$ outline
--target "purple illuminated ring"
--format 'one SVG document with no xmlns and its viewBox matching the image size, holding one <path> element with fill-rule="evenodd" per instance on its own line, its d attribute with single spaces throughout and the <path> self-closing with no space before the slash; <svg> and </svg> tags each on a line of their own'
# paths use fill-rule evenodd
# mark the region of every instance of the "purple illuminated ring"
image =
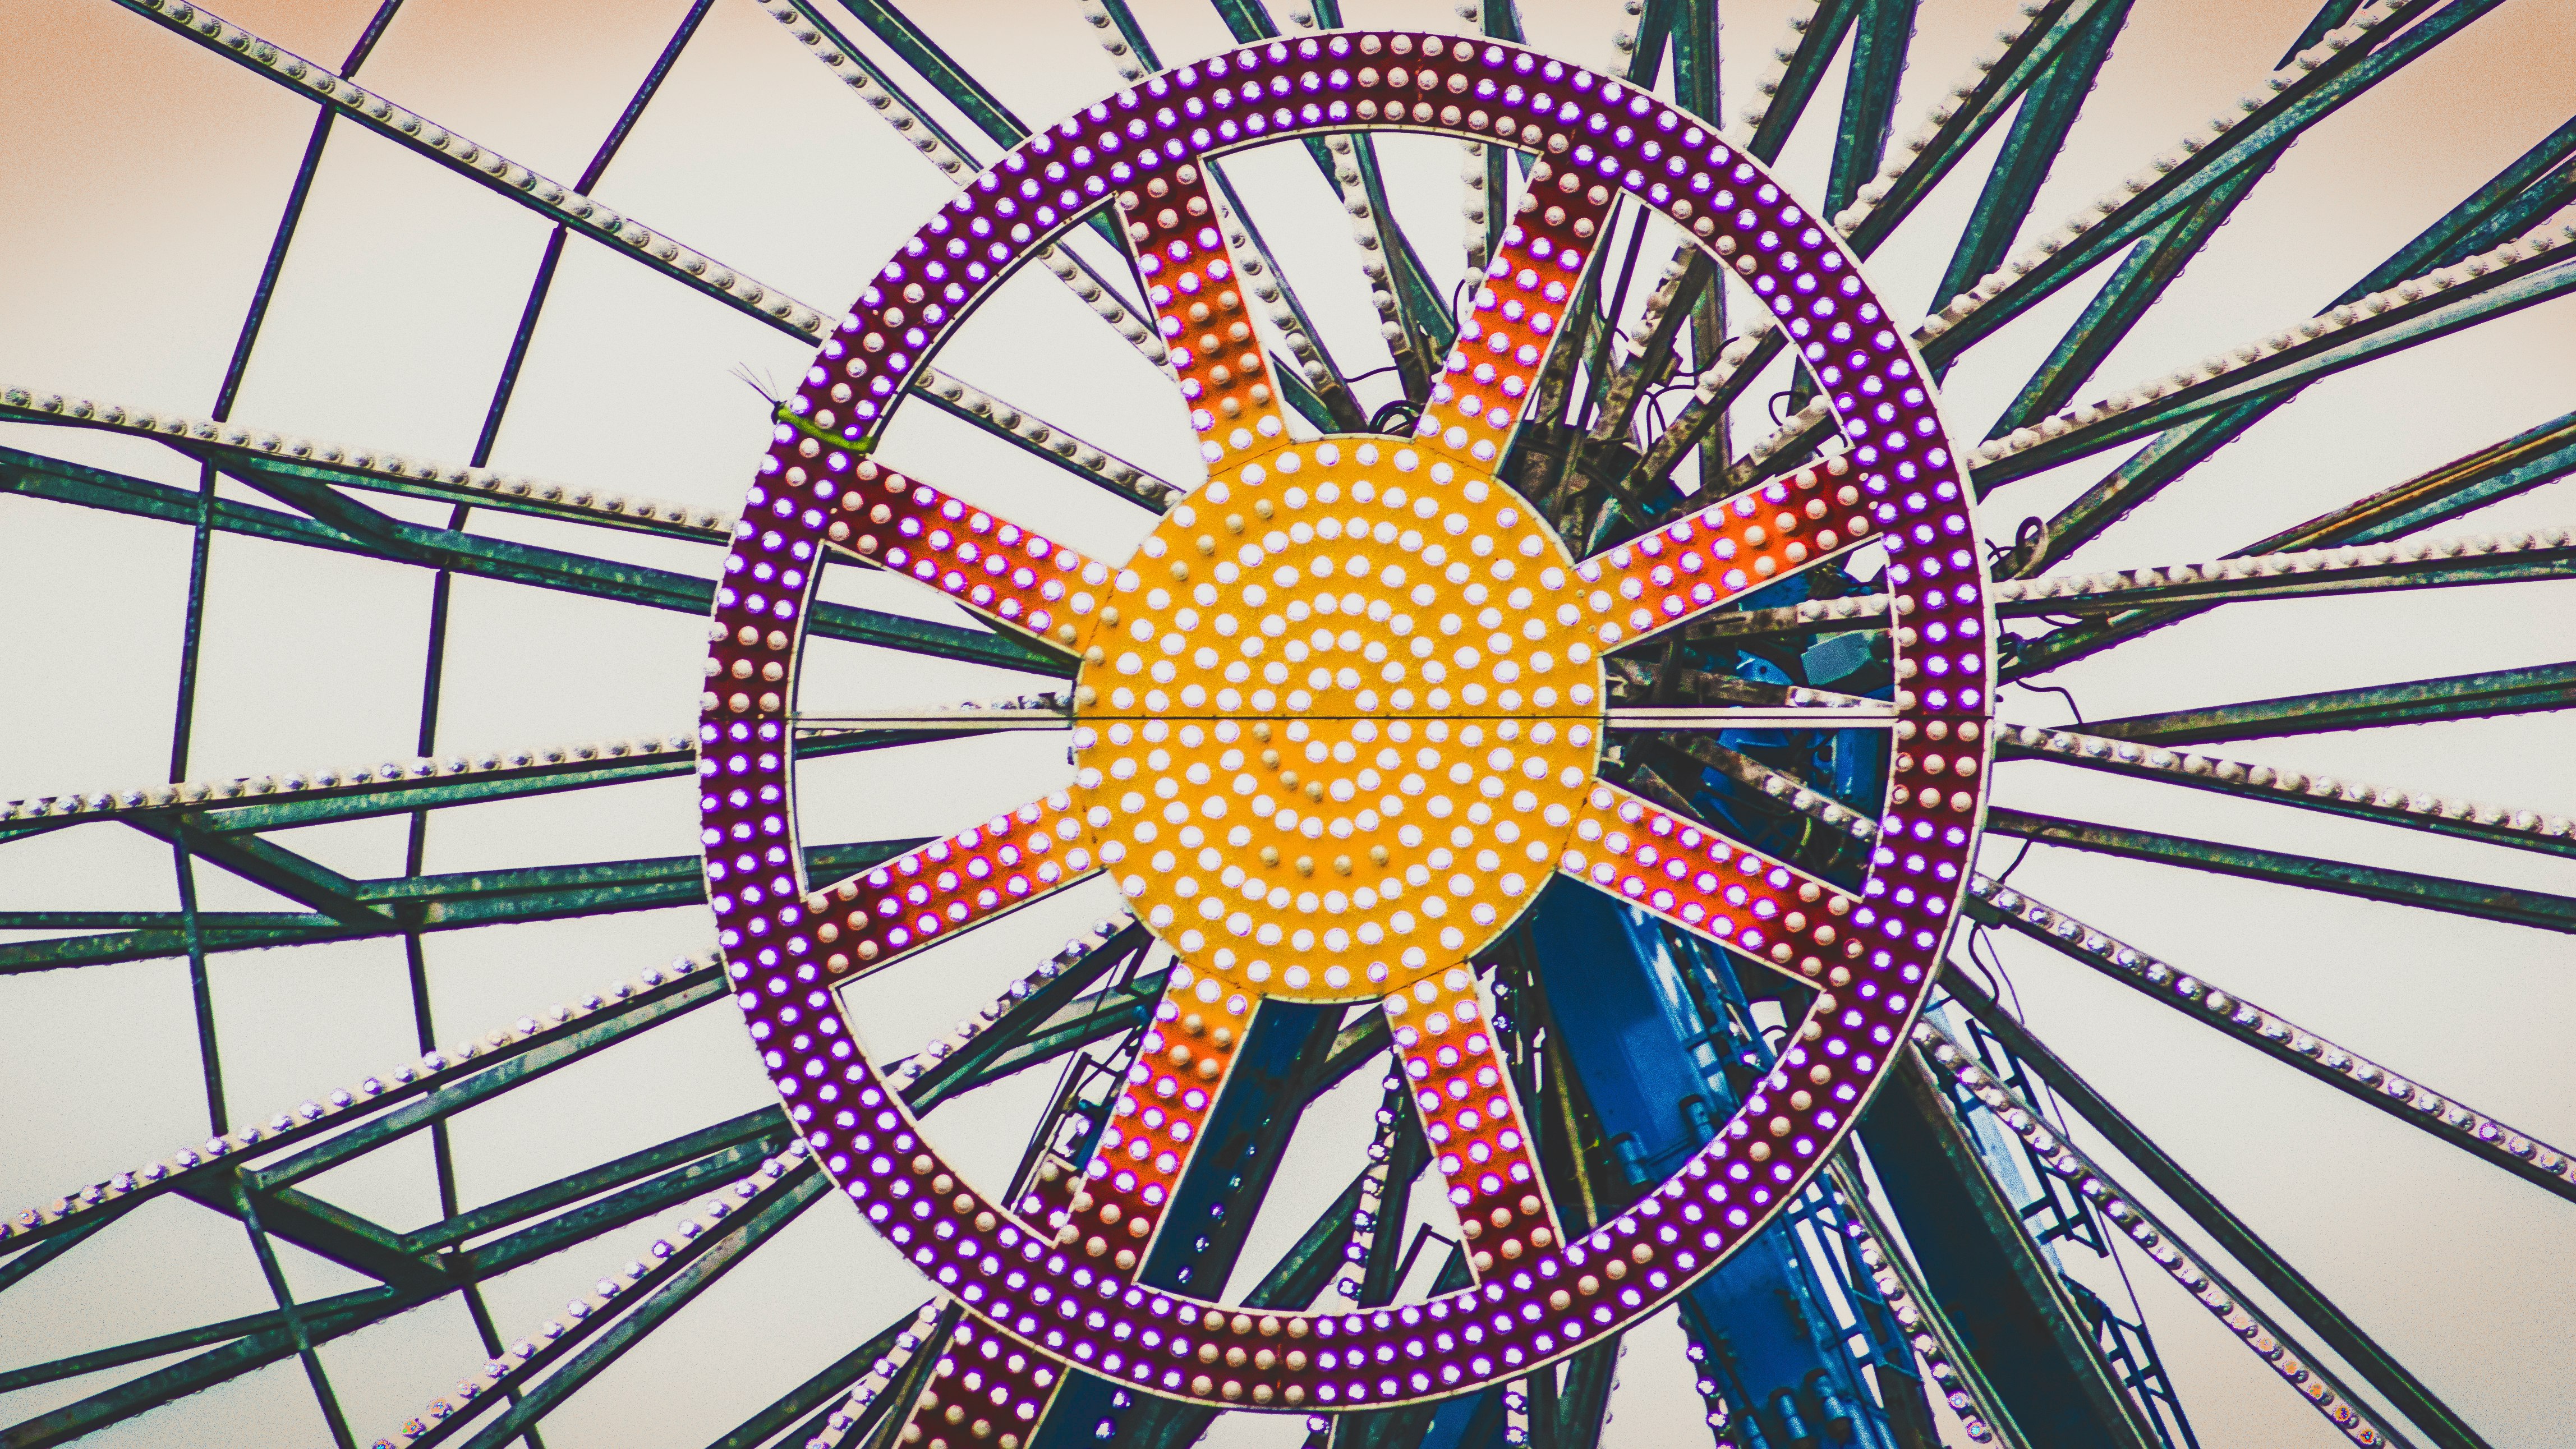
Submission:
<svg viewBox="0 0 2576 1449">
<path fill-rule="evenodd" d="M 1505 43 L 1415 34 L 1339 32 L 1248 47 L 1162 73 L 1030 138 L 968 184 L 890 261 L 824 350 L 762 464 L 715 599 L 721 663 L 731 638 L 802 632 L 837 485 L 948 336 L 1028 255 L 1109 202 L 1134 169 L 1330 130 L 1403 129 L 1509 145 L 1579 171 L 1678 223 L 1761 296 L 1832 408 L 1890 564 L 1899 718 L 1891 791 L 1851 933 L 1868 948 L 1850 993 L 1811 1013 L 1774 1075 L 1676 1175 L 1590 1233 L 1430 1303 L 1341 1314 L 1248 1313 L 1133 1284 L 1062 1248 L 948 1167 L 862 1050 L 817 962 L 794 823 L 786 687 L 704 701 L 702 824 L 720 931 L 739 1006 L 781 1101 L 835 1181 L 908 1259 L 995 1331 L 1050 1359 L 1159 1395 L 1245 1409 L 1335 1409 L 1440 1397 L 1527 1372 L 1648 1315 L 1757 1232 L 1823 1167 L 1907 1037 L 1955 919 L 1983 817 L 1994 634 L 1964 475 L 1920 358 L 1861 283 L 1842 239 L 1787 198 L 1765 169 L 1653 94 Z M 1815 298 L 1778 259 L 1784 247 L 1838 258 L 1843 295 Z M 1835 1054 L 1856 1101 L 1796 1089 L 1810 1041 Z M 863 333 L 900 339 L 872 353 L 840 341 Z"/>
</svg>

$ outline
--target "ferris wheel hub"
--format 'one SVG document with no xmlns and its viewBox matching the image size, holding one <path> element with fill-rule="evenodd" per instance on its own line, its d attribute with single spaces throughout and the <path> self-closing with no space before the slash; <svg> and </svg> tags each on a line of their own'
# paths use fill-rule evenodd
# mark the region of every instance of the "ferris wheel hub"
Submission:
<svg viewBox="0 0 2576 1449">
<path fill-rule="evenodd" d="M 1092 612 L 1075 707 L 1076 805 L 1133 911 L 1198 974 L 1207 1001 L 1278 995 L 1309 1001 L 1374 999 L 1470 961 L 1528 907 L 1566 849 L 1599 760 L 1604 683 L 1569 549 L 1516 493 L 1426 447 L 1357 434 L 1279 447 L 1213 481 L 1165 517 L 1096 600 L 1076 595 L 1072 608 Z"/>
</svg>

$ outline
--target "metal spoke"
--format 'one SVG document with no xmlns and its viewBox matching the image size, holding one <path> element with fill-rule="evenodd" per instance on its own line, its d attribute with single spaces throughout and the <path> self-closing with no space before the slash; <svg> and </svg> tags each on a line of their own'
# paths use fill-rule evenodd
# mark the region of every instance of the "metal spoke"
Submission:
<svg viewBox="0 0 2576 1449">
<path fill-rule="evenodd" d="M 1589 314 L 1582 286 L 1599 272 L 1596 264 L 1618 197 L 1604 185 L 1585 186 L 1581 172 L 1541 162 L 1532 168 L 1512 206 L 1512 221 L 1465 318 L 1414 430 L 1424 439 L 1479 471 L 1496 468 L 1532 414 L 1550 416 L 1543 377 L 1569 364 L 1582 345 L 1574 320 Z"/>
<path fill-rule="evenodd" d="M 2576 898 L 2239 846 L 2191 838 L 2065 819 L 1998 807 L 1990 810 L 1986 827 L 1991 833 L 2105 854 L 2175 865 L 2278 884 L 2576 934 Z"/>
<path fill-rule="evenodd" d="M 903 956 L 974 929 L 1088 878 L 1109 862 L 1095 859 L 1089 836 L 1067 793 L 1059 792 L 944 839 L 869 860 L 834 883 L 807 890 L 806 907 L 817 922 L 813 931 L 832 977 L 851 979 L 875 972 Z M 707 875 L 715 889 L 777 892 L 791 887 L 748 848 L 729 861 L 722 846 L 710 846 Z M 727 887 L 726 870 L 752 878 Z"/>
<path fill-rule="evenodd" d="M 2407 1445 L 2310 1352 L 2267 1315 L 2252 1305 L 2210 1263 L 2174 1240 L 2171 1231 L 2010 1092 L 1987 1075 L 1934 1024 L 1920 1020 L 1914 1030 L 1917 1050 L 1985 1104 L 1994 1117 L 2032 1146 L 2049 1169 L 2074 1184 L 2155 1261 L 2288 1382 L 2301 1386 L 2304 1398 L 2361 1446 Z M 2484 1442 L 2452 1419 L 2458 1432 L 2436 1440 L 2447 1446 L 2483 1446 Z M 2449 1417 L 2436 1400 L 2423 1396 L 2440 1416 L 2418 1424 L 2432 1434 Z M 2159 1174 L 2151 1173 L 2161 1189 L 2174 1192 Z M 2303 1375 L 2313 1375 L 2323 1392 L 2309 1385 Z"/>
<path fill-rule="evenodd" d="M 2344 369 L 2556 297 L 2576 286 L 2576 268 L 2563 266 L 2564 248 L 2576 235 L 2576 207 L 2515 239 L 2451 266 L 2242 344 L 2173 375 L 2074 409 L 1978 446 L 1973 474 L 1981 496 L 2011 481 L 2195 419 L 2270 403 Z M 2123 473 L 2169 481 L 2165 470 L 2132 465 L 2060 513 L 2038 547 L 2022 549 L 2012 571 L 2017 577 L 2072 551 L 2138 502 Z M 2168 437 L 2158 457 L 2179 442 Z"/>
<path fill-rule="evenodd" d="M 698 508 L 559 482 L 320 441 L 233 422 L 222 422 L 13 386 L 0 391 L 0 419 L 72 426 L 164 441 L 176 451 L 231 472 L 266 474 L 332 486 L 366 489 L 696 541 L 718 541 L 730 536 L 733 517 Z"/>
<path fill-rule="evenodd" d="M 1963 909 L 1985 924 L 2009 926 L 2176 1009 L 2198 1008 L 2197 1019 L 2482 1159 L 2576 1201 L 2576 1158 L 2452 1099 L 2440 1095 L 2236 995 L 2216 988 L 2197 973 L 2184 973 L 2098 929 L 1980 875 L 1973 878 Z M 1736 772 L 1752 789 L 1863 842 L 1877 838 L 1876 821 L 1783 773 L 1729 752 Z"/>
<path fill-rule="evenodd" d="M 1861 186 L 1880 168 L 1914 29 L 1919 0 L 1865 0 L 1855 18 L 1852 56 L 1822 209 L 1827 216 L 1838 215 L 1850 206 Z"/>
<path fill-rule="evenodd" d="M 934 367 L 925 367 L 912 392 L 935 408 L 1033 454 L 1108 493 L 1156 513 L 1164 511 L 1187 490 Z"/>
<path fill-rule="evenodd" d="M 332 515 L 327 522 L 218 498 L 211 502 L 212 525 L 219 531 L 382 559 L 386 561 L 701 615 L 711 611 L 715 584 L 689 575 L 394 520 L 316 485 L 307 490 L 271 476 L 261 480 L 279 491 L 292 491 Z M 1057 676 L 1071 673 L 1060 657 L 999 635 L 833 603 L 817 603 L 806 626 L 812 635 Z M 201 510 L 197 494 L 136 478 L 0 447 L 0 490 L 163 521 L 195 523 Z"/>
<path fill-rule="evenodd" d="M 1575 573 L 1602 648 L 1628 647 L 1715 610 L 1753 590 L 1803 572 L 1856 549 L 1869 540 L 1877 525 L 1847 462 L 1837 459 L 1727 498 L 1578 564 Z"/>
<path fill-rule="evenodd" d="M 2087 731 L 2102 737 L 2171 746 L 2362 729 L 2576 707 L 2576 662 L 2316 693 L 2091 722 Z"/>
<path fill-rule="evenodd" d="M 1966 290 L 2001 263 L 2028 215 L 2127 19 L 2131 0 L 2116 0 L 2087 10 L 2066 42 L 2052 53 L 2022 98 L 2012 126 L 1935 292 L 1935 305 Z"/>
<path fill-rule="evenodd" d="M 774 0 L 763 7 L 863 99 L 943 173 L 963 186 L 982 166 L 969 150 L 954 139 L 823 15 L 815 0 Z M 1152 364 L 1163 364 L 1166 351 L 1154 331 L 1131 315 L 1108 280 L 1068 246 L 1050 244 L 1031 253 Z M 1114 227 L 1095 213 L 1094 228 L 1114 243 Z"/>
<path fill-rule="evenodd" d="M 2363 8 L 2272 73 L 2281 86 L 2251 110 L 2214 117 L 2206 133 L 2189 137 L 2103 197 L 2103 202 L 2017 252 L 2012 261 L 1951 302 L 1916 335 L 1936 362 L 1944 362 L 2054 293 L 2122 246 L 2172 218 L 2250 161 L 2300 133 L 2491 9 L 2499 0 L 2392 0 Z"/>
<path fill-rule="evenodd" d="M 2004 925 L 2216 1031 L 2288 1065 L 2471 1156 L 2576 1203 L 2576 1158 L 2455 1099 L 2437 1092 L 2194 973 L 2185 972 L 2109 934 L 1984 877 L 1978 877 L 1962 910 L 1986 925 Z"/>
<path fill-rule="evenodd" d="M 1935 1392 L 1943 1396 L 1972 1439 L 1982 1442 L 1990 1435 L 2009 1449 L 2029 1449 L 1955 1324 L 1925 1287 L 1921 1275 L 1883 1223 L 1847 1152 L 1835 1157 L 1828 1170 L 1840 1200 L 1852 1217 L 1844 1230 L 1864 1266 L 1869 1269 L 1890 1313 L 1911 1336 L 1911 1345 L 1924 1361 Z"/>
<path fill-rule="evenodd" d="M 1763 967 L 1809 985 L 1825 977 L 1829 962 L 1857 961 L 1864 949 L 1858 932 L 1877 917 L 1873 908 L 1844 889 L 1746 848 L 1709 825 L 1672 813 L 1610 784 L 1595 786 L 1559 868 L 1565 874 L 1674 923 L 1693 934 L 1735 951 Z"/>
<path fill-rule="evenodd" d="M 605 207 L 572 189 L 475 143 L 203 9 L 184 0 L 116 0 L 120 4 L 281 85 L 336 108 L 344 117 L 545 217 L 550 222 L 631 255 L 654 270 L 784 330 L 809 338 L 822 337 L 828 325 L 827 316 Z"/>
<path fill-rule="evenodd" d="M 1946 368 L 1965 348 L 2021 314 L 2127 243 L 2173 219 L 2255 157 L 2274 154 L 2279 146 L 2501 1 L 2497 0 L 2395 0 L 2363 10 L 2278 70 L 2279 92 L 2244 115 L 2215 118 L 2212 139 L 2188 138 L 2090 209 L 2029 245 L 1967 292 L 1955 297 L 1914 333 L 1914 340 L 1935 368 Z M 2031 59 L 2052 53 L 2034 42 L 2035 22 L 2016 32 L 1992 76 L 2012 76 L 2000 85 L 1983 72 L 1970 83 L 1975 99 L 1955 108 L 1906 144 L 1925 143 L 1915 161 L 1891 163 L 1905 174 L 1873 183 L 1860 193 L 1859 217 L 1847 210 L 1835 222 L 1866 257 L 2035 74 Z M 1738 485 L 1761 475 L 1765 462 L 1803 459 L 1829 432 L 1830 418 L 1812 407 L 1780 432 L 1758 444 L 1728 475 Z M 1985 489 L 1994 460 L 2047 441 L 2036 427 L 1987 445 L 1974 475 Z M 1775 333 L 1749 350 L 1742 369 L 1748 376 L 1777 354 Z M 2081 13 L 2068 9 L 2048 32 L 2050 46 L 2063 42 Z M 2392 21 L 2438 10 L 2410 27 L 2393 27 Z M 1648 457 L 1668 470 L 1679 451 Z M 1638 493 L 1662 475 L 1653 473 L 1628 491 Z M 2370 42 L 2396 28 L 2403 31 L 2373 48 Z M 2478 317 L 2451 315 L 2447 325 L 2461 325 Z M 2507 298 L 2516 307 L 2538 298 Z"/>
<path fill-rule="evenodd" d="M 2183 753 L 2085 733 L 2028 726 L 1998 726 L 1998 758 L 2053 761 L 2439 834 L 2552 854 L 2576 856 L 2576 824 L 2566 817 L 2351 781 L 2289 769 Z"/>
<path fill-rule="evenodd" d="M 1463 1261 L 1477 1281 L 1509 1274 L 1526 1251 L 1543 1250 L 1564 1237 L 1564 1225 L 1553 1208 L 1525 1114 L 1495 1049 L 1493 997 L 1473 970 L 1457 966 L 1439 980 L 1387 995 L 1383 1003 L 1406 1087 L 1464 1233 Z M 1390 1279 L 1397 1233 L 1385 1234 Z"/>
<path fill-rule="evenodd" d="M 47 796 L 0 803 L 0 842 L 101 819 L 126 820 L 153 815 L 180 820 L 217 835 L 271 830 L 693 774 L 698 742 L 690 732 L 531 748 L 456 752 L 363 765 L 278 771 L 270 774 Z M 811 729 L 798 736 L 796 758 L 817 759 L 939 740 L 967 738 L 1010 726 L 1017 704 L 984 711 L 929 712 L 921 728 L 878 730 Z"/>
<path fill-rule="evenodd" d="M 1158 165 L 1148 159 L 1132 183 L 1115 198 L 1130 246 L 1165 335 L 1174 341 L 1168 357 L 1210 472 L 1229 466 L 1229 456 L 1268 449 L 1286 435 L 1284 402 L 1275 385 L 1277 370 L 1253 330 L 1240 261 L 1229 246 L 1217 196 L 1197 156 Z"/>
<path fill-rule="evenodd" d="M 215 952 L 552 919 L 695 904 L 707 898 L 701 858 L 693 855 L 564 866 L 356 880 L 355 899 L 389 908 L 395 920 L 382 928 L 350 926 L 321 913 L 263 912 L 0 912 L 0 929 L 31 931 L 79 930 L 108 933 L 0 944 L 0 975 L 185 954 L 194 938 L 202 951 Z M 848 873 L 892 859 L 918 842 L 907 840 L 809 848 L 808 866 L 818 873 Z"/>
<path fill-rule="evenodd" d="M 2285 552 L 2388 543 L 2555 480 L 2576 467 L 2576 413 L 2570 413 L 2248 546 L 2230 558 Z M 2041 672 L 2197 613 L 2197 609 L 2177 608 L 2069 626 L 2025 643 L 2006 667 L 2006 677 Z"/>
</svg>

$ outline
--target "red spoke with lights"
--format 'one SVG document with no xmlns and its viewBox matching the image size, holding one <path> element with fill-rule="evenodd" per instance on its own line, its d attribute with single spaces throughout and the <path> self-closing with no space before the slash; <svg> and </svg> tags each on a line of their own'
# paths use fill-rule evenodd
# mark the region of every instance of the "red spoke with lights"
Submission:
<svg viewBox="0 0 2576 1449">
<path fill-rule="evenodd" d="M 1679 624 L 1788 575 L 1851 550 L 1867 540 L 1873 526 L 1850 466 L 1838 456 L 1788 477 L 1749 489 L 1580 563 L 1575 574 L 1585 587 L 1584 600 L 1603 648 L 1624 645 Z"/>
<path fill-rule="evenodd" d="M 1470 1266 L 1480 1282 L 1550 1248 L 1563 1237 L 1508 1070 L 1491 1036 L 1492 1004 L 1473 970 L 1456 966 L 1435 981 L 1427 979 L 1385 998 L 1384 1006 L 1404 1076 L 1466 1240 Z"/>
<path fill-rule="evenodd" d="M 1114 571 L 1060 543 L 865 457 L 849 467 L 827 534 L 835 544 L 953 598 L 989 620 L 1056 647 L 1078 651 L 1093 628 L 1095 600 L 1104 596 Z"/>
<path fill-rule="evenodd" d="M 1070 796 L 1060 792 L 946 838 L 929 843 L 814 893 L 807 904 L 818 919 L 815 935 L 834 975 L 871 971 L 895 959 L 973 928 L 1082 880 L 1100 869 L 1081 817 L 1073 811 Z"/>
<path fill-rule="evenodd" d="M 1811 980 L 1863 955 L 1860 934 L 1877 914 L 1846 890 L 1784 864 L 1606 782 L 1591 790 L 1560 868 L 1568 874 L 1767 965 Z"/>
<path fill-rule="evenodd" d="M 1202 457 L 1215 469 L 1228 459 L 1265 450 L 1283 437 L 1286 423 L 1268 357 L 1254 329 L 1238 266 L 1227 245 L 1216 199 L 1196 158 L 1175 161 L 1140 175 L 1120 195 L 1119 206 L 1193 426 L 1202 440 Z"/>
<path fill-rule="evenodd" d="M 1233 1066 L 1256 1001 L 1176 963 L 1101 1136 L 1099 1148 L 1074 1196 L 1058 1242 L 1089 1259 L 1104 1260 L 1122 1278 L 1131 1278 L 1146 1259 L 1170 1199 L 1186 1171 Z"/>
<path fill-rule="evenodd" d="M 1617 192 L 1560 162 L 1542 160 L 1533 167 L 1500 251 L 1491 262 L 1416 429 L 1423 439 L 1484 470 L 1496 468 L 1526 412 L 1540 372 L 1562 334 L 1562 321 L 1616 204 Z"/>
</svg>

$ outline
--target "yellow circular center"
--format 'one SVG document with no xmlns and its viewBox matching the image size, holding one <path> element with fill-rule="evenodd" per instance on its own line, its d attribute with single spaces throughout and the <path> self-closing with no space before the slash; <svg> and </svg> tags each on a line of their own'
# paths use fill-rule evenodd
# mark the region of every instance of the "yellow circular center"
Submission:
<svg viewBox="0 0 2576 1449">
<path fill-rule="evenodd" d="M 1315 1000 L 1371 998 L 1471 959 L 1529 905 L 1557 863 L 1595 769 L 1602 725 L 1603 669 L 1578 621 L 1568 550 L 1517 494 L 1484 474 L 1395 439 L 1359 436 L 1287 445 L 1212 481 L 1168 514 L 1106 591 L 1076 689 L 1076 805 L 1090 820 L 1101 859 L 1140 917 L 1198 973 L 1248 992 Z"/>
</svg>

